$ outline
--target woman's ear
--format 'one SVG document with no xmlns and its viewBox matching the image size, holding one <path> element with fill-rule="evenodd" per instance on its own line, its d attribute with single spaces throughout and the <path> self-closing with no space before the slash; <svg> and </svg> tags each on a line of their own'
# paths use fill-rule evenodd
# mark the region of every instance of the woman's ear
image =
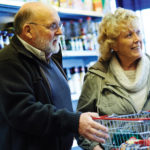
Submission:
<svg viewBox="0 0 150 150">
<path fill-rule="evenodd" d="M 115 44 L 112 44 L 112 47 L 113 51 L 117 52 L 118 51 L 117 47 L 117 43 L 113 43 Z"/>
<path fill-rule="evenodd" d="M 32 30 L 29 24 L 25 24 L 23 28 L 23 34 L 27 37 L 25 38 L 32 39 Z"/>
</svg>

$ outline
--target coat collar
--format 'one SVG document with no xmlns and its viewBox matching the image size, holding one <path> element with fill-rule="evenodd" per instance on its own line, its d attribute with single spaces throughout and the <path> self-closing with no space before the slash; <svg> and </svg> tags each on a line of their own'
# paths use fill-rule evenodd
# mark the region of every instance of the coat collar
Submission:
<svg viewBox="0 0 150 150">
<path fill-rule="evenodd" d="M 103 84 L 102 87 L 101 91 L 103 92 L 103 90 L 108 89 L 112 91 L 118 95 L 124 98 L 130 102 L 130 97 L 127 91 L 122 87 L 120 85 L 117 81 L 116 79 L 111 72 L 109 66 L 109 62 L 103 63 L 102 63 L 98 61 L 99 62 L 97 62 L 92 66 L 89 68 L 89 72 L 98 76 L 101 78 L 102 78 L 102 83 L 100 84 Z M 149 92 L 150 88 L 150 74 L 149 72 L 148 88 L 147 93 Z M 146 54 L 148 57 L 150 59 L 149 55 Z"/>
<path fill-rule="evenodd" d="M 27 50 L 26 49 L 24 46 L 17 37 L 16 35 L 12 38 L 11 43 L 12 45 L 18 53 L 22 54 L 30 58 L 36 57 L 32 54 L 32 53 Z"/>
<path fill-rule="evenodd" d="M 108 89 L 114 92 L 122 97 L 124 97 L 124 98 L 129 100 L 129 95 L 120 85 L 117 81 L 116 79 L 111 72 L 109 66 L 109 62 L 107 62 L 103 64 L 102 63 L 98 61 L 98 62 L 91 67 L 89 68 L 89 72 L 94 74 L 102 78 L 103 78 L 102 83 L 103 85 L 101 90 L 104 91 L 102 90 Z"/>
<path fill-rule="evenodd" d="M 15 48 L 18 53 L 33 60 L 37 63 L 40 64 L 38 63 L 43 63 L 44 65 L 48 65 L 46 62 L 42 61 L 39 59 L 33 54 L 29 51 L 27 50 L 26 49 L 24 46 L 17 37 L 16 35 L 12 38 L 11 43 L 14 48 Z M 62 60 L 61 45 L 60 47 L 60 52 L 59 50 L 58 54 L 55 54 L 51 56 L 51 58 L 55 63 L 65 77 L 67 80 L 67 78 L 62 68 Z"/>
</svg>

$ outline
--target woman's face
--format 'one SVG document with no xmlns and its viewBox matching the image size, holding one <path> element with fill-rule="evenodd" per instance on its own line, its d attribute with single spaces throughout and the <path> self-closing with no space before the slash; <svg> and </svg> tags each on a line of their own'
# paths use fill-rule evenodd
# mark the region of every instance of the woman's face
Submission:
<svg viewBox="0 0 150 150">
<path fill-rule="evenodd" d="M 117 41 L 114 51 L 116 51 L 117 54 L 121 62 L 122 61 L 129 61 L 133 62 L 140 58 L 142 55 L 142 41 L 141 32 L 139 28 L 137 26 L 136 28 L 130 25 L 127 29 L 128 30 L 122 30 L 118 38 L 117 37 Z"/>
</svg>

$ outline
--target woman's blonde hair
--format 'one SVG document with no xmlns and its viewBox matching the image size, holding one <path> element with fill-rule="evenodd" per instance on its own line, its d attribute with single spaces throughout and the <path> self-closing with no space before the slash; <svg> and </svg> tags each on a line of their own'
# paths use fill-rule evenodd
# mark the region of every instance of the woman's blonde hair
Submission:
<svg viewBox="0 0 150 150">
<path fill-rule="evenodd" d="M 138 23 L 139 19 L 135 13 L 133 11 L 121 8 L 119 8 L 113 13 L 109 13 L 105 15 L 100 24 L 99 31 L 98 43 L 100 44 L 100 50 L 99 48 L 100 54 L 100 59 L 104 61 L 109 61 L 113 54 L 113 51 L 112 46 L 115 44 L 116 40 L 120 34 L 122 30 L 123 29 L 127 30 L 128 25 L 132 24 L 133 25 L 135 26 Z"/>
</svg>

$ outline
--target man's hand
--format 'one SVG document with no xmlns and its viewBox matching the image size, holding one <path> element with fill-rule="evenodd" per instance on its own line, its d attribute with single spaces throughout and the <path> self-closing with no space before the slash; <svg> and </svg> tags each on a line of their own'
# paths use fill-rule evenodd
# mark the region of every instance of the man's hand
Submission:
<svg viewBox="0 0 150 150">
<path fill-rule="evenodd" d="M 97 113 L 94 113 L 88 112 L 86 113 L 82 113 L 80 117 L 79 124 L 79 134 L 90 140 L 95 141 L 101 143 L 105 143 L 105 139 L 108 138 L 108 133 L 107 135 L 108 130 L 109 129 L 104 126 L 96 122 L 91 118 L 94 117 L 99 117 Z"/>
</svg>

